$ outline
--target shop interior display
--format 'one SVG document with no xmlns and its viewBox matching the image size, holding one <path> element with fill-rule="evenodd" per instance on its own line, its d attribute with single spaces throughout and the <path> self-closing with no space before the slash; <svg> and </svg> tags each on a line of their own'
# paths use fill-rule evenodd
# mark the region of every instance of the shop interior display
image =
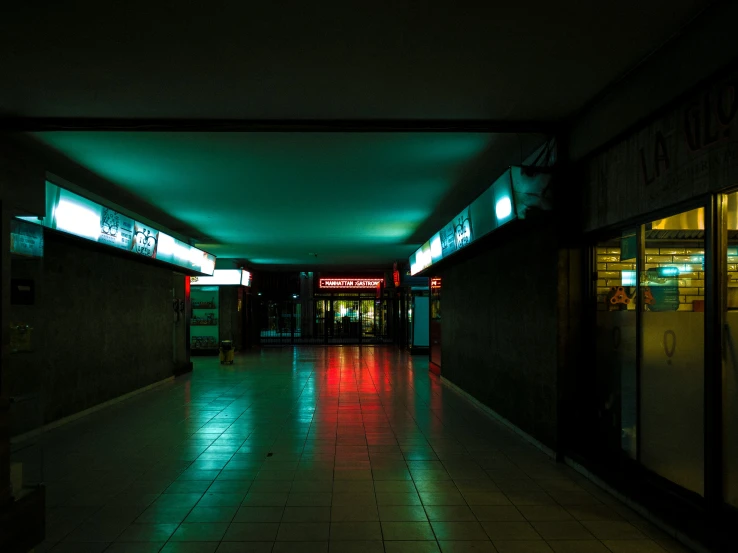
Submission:
<svg viewBox="0 0 738 553">
<path fill-rule="evenodd" d="M 192 286 L 191 291 L 191 302 L 192 310 L 190 323 L 191 329 L 191 351 L 196 352 L 205 352 L 209 350 L 213 353 L 217 353 L 219 344 L 218 300 L 219 286 L 204 286 L 198 287 Z"/>
</svg>

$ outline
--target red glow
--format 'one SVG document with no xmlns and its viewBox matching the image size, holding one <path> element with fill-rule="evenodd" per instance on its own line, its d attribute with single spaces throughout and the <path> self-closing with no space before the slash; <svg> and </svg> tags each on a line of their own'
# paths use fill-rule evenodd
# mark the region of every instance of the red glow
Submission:
<svg viewBox="0 0 738 553">
<path fill-rule="evenodd" d="M 319 287 L 322 289 L 375 289 L 384 283 L 384 278 L 320 278 L 319 283 Z"/>
<path fill-rule="evenodd" d="M 432 277 L 431 280 L 431 288 L 440 288 L 441 286 L 441 277 Z"/>
</svg>

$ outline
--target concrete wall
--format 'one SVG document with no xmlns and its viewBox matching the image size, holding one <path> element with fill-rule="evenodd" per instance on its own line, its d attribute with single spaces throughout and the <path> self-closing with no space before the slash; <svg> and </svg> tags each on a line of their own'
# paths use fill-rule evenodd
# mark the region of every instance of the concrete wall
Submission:
<svg viewBox="0 0 738 553">
<path fill-rule="evenodd" d="M 609 141 L 629 131 L 670 102 L 674 101 L 717 71 L 735 62 L 738 51 L 738 43 L 734 39 L 734 23 L 738 15 L 738 2 L 715 2 L 688 26 L 681 30 L 659 50 L 650 55 L 601 94 L 599 98 L 580 112 L 572 121 L 568 138 L 568 155 L 574 160 L 579 160 Z"/>
<path fill-rule="evenodd" d="M 557 417 L 557 296 L 558 254 L 551 223 L 531 225 L 527 222 L 474 257 L 457 263 L 439 272 L 442 279 L 442 376 L 460 387 L 520 428 L 550 447 L 556 447 Z"/>
<path fill-rule="evenodd" d="M 12 278 L 31 278 L 36 288 L 34 305 L 11 305 L 9 320 L 32 325 L 32 352 L 11 354 L 9 368 L 10 395 L 21 398 L 11 414 L 11 432 L 15 435 L 80 411 L 171 376 L 177 364 L 186 362 L 184 333 L 177 332 L 176 325 L 186 325 L 185 319 L 175 324 L 172 302 L 175 290 L 173 271 L 127 257 L 107 253 L 77 240 L 45 232 L 45 257 L 41 260 L 12 259 L 11 270 Z M 183 293 L 184 285 L 176 292 Z"/>
</svg>

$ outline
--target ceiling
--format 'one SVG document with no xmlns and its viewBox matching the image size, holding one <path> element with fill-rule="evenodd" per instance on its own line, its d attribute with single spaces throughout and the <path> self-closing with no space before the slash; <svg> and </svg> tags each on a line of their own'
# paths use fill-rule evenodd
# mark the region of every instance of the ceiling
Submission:
<svg viewBox="0 0 738 553">
<path fill-rule="evenodd" d="M 38 144 L 86 168 L 105 181 L 178 220 L 207 249 L 220 256 L 243 259 L 258 265 L 385 265 L 408 255 L 495 179 L 508 164 L 518 163 L 544 139 L 521 131 L 566 120 L 677 33 L 713 1 L 705 0 L 625 0 L 614 2 L 521 0 L 505 4 L 499 2 L 245 3 L 214 1 L 203 3 L 132 1 L 114 4 L 79 0 L 60 3 L 15 2 L 5 9 L 0 26 L 0 126 L 32 129 L 65 128 L 29 135 Z M 216 121 L 271 120 L 308 121 L 471 121 L 519 125 L 520 133 L 317 133 L 183 132 L 182 120 Z M 144 132 L 145 121 L 165 122 L 173 132 Z M 117 125 L 126 132 L 101 132 Z"/>
<path fill-rule="evenodd" d="M 510 162 L 521 163 L 521 157 L 542 141 L 542 137 L 467 133 L 233 133 L 47 132 L 34 134 L 35 138 L 152 205 L 157 206 L 192 229 L 200 229 L 197 245 L 220 257 L 235 258 L 262 265 L 353 265 L 386 266 L 394 259 L 405 259 L 438 228 L 443 225 L 492 182 Z"/>
<path fill-rule="evenodd" d="M 613 2 L 529 0 L 481 2 L 231 2 L 215 0 L 204 3 L 138 0 L 116 3 L 78 0 L 66 2 L 16 2 L 4 7 L 0 31 L 0 63 L 5 81 L 0 89 L 0 113 L 28 116 L 207 118 L 401 118 L 556 120 L 566 117 L 657 48 L 712 1 L 706 0 L 621 0 Z"/>
</svg>

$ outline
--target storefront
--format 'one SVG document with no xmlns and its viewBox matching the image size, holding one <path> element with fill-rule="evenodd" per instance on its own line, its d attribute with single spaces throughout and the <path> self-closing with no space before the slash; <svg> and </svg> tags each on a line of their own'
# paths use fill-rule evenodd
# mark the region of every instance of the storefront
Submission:
<svg viewBox="0 0 738 553">
<path fill-rule="evenodd" d="M 674 510 L 691 506 L 738 518 L 738 309 L 738 97 L 733 74 L 700 91 L 646 127 L 586 162 L 584 217 L 589 256 L 584 281 L 588 283 L 584 328 L 588 328 L 586 357 L 594 362 L 580 364 L 576 380 L 579 403 L 567 441 L 573 456 L 602 474 L 632 474 L 669 496 Z"/>
<path fill-rule="evenodd" d="M 238 351 L 246 345 L 248 307 L 252 277 L 250 272 L 240 269 L 216 269 L 211 277 L 190 277 L 191 292 L 190 337 L 190 348 L 193 355 L 216 355 L 219 351 L 220 341 L 230 340 Z"/>
<path fill-rule="evenodd" d="M 391 292 L 385 290 L 385 278 L 376 274 L 358 275 L 326 275 L 304 272 L 300 276 L 299 293 L 297 287 L 291 298 L 261 300 L 266 306 L 266 316 L 262 321 L 260 340 L 262 345 L 312 344 L 391 344 L 394 312 Z"/>
<path fill-rule="evenodd" d="M 207 278 L 214 271 L 215 257 L 162 230 L 159 226 L 102 199 L 90 199 L 83 190 L 60 179 L 64 187 L 49 180 L 43 184 L 44 200 L 39 215 L 18 214 L 9 223 L 9 257 L 10 295 L 4 311 L 9 318 L 10 345 L 6 368 L 6 381 L 13 400 L 11 411 L 11 435 L 21 435 L 58 420 L 191 369 L 185 315 L 191 275 Z"/>
<path fill-rule="evenodd" d="M 429 340 L 429 367 L 431 372 L 441 375 L 441 345 L 442 341 L 441 324 L 441 297 L 442 277 L 430 277 L 430 317 Z"/>
</svg>

